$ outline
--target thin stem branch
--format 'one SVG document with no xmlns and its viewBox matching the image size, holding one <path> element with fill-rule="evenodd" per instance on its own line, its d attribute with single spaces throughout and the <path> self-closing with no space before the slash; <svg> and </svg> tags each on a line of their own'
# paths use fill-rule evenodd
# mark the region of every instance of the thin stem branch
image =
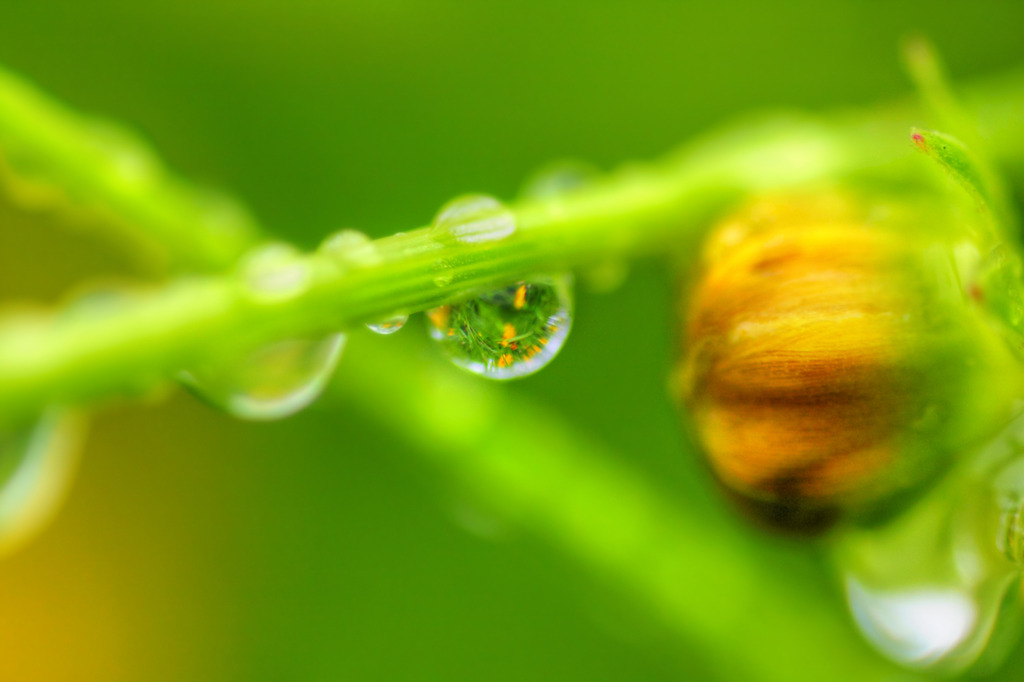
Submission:
<svg viewBox="0 0 1024 682">
<path fill-rule="evenodd" d="M 375 259 L 352 263 L 328 253 L 307 254 L 296 266 L 303 285 L 279 296 L 263 296 L 245 271 L 180 280 L 161 289 L 132 296 L 96 315 L 67 314 L 28 320 L 7 320 L 0 329 L 0 420 L 34 414 L 53 403 L 70 404 L 146 390 L 214 351 L 241 352 L 272 340 L 334 331 L 399 312 L 414 312 L 535 273 L 557 271 L 685 246 L 715 212 L 745 193 L 770 191 L 885 169 L 895 175 L 913 174 L 906 111 L 889 109 L 882 112 L 824 119 L 785 118 L 733 127 L 690 146 L 661 162 L 626 167 L 577 193 L 538 201 L 523 201 L 513 206 L 518 228 L 510 237 L 494 242 L 462 243 L 424 228 L 375 241 Z M 205 265 L 224 263 L 255 239 L 256 228 L 242 220 L 235 239 L 211 248 L 202 229 L 187 218 L 202 214 L 196 193 L 164 173 L 149 173 L 138 183 L 115 182 L 117 163 L 103 154 L 88 156 L 82 150 L 93 144 L 76 139 L 77 125 L 70 116 L 17 83 L 0 79 L 0 132 L 0 141 L 14 139 L 18 154 L 40 165 L 43 175 L 81 189 L 88 203 L 102 206 L 154 240 L 197 255 Z M 1008 137 L 1024 137 L 1016 126 L 995 115 L 988 123 Z"/>
</svg>

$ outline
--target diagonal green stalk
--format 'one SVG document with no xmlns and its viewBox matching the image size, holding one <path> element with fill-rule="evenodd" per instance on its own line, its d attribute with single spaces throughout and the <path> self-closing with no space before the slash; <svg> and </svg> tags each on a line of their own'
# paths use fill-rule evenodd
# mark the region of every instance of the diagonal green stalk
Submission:
<svg viewBox="0 0 1024 682">
<path fill-rule="evenodd" d="M 767 191 L 886 168 L 897 176 L 915 172 L 900 143 L 907 127 L 906 113 L 888 109 L 881 113 L 840 116 L 830 119 L 784 118 L 734 127 L 696 143 L 660 162 L 630 165 L 573 194 L 513 205 L 518 228 L 512 236 L 497 242 L 462 243 L 434 235 L 426 228 L 377 240 L 374 262 L 340 264 L 331 254 L 310 254 L 301 262 L 310 284 L 292 296 L 267 302 L 252 294 L 239 272 L 184 279 L 105 308 L 104 314 L 7 321 L 0 331 L 0 421 L 35 413 L 53 403 L 78 403 L 145 390 L 213 351 L 240 352 L 274 339 L 331 331 L 398 312 L 414 312 L 535 273 L 553 272 L 687 246 L 712 214 L 745 193 Z M 184 268 L 223 266 L 257 240 L 258 229 L 247 221 L 235 232 L 219 232 L 212 247 L 202 225 L 189 221 L 201 213 L 199 194 L 165 172 L 150 173 L 142 182 L 115 182 L 117 162 L 108 155 L 84 153 L 93 143 L 75 138 L 75 132 L 86 128 L 67 112 L 9 79 L 0 79 L 0 143 L 14 139 L 17 158 L 28 159 L 43 180 L 68 188 L 69 199 L 94 207 L 174 253 L 195 252 L 181 260 Z"/>
<path fill-rule="evenodd" d="M 209 353 L 242 351 L 274 339 L 338 330 L 399 311 L 413 312 L 448 301 L 482 287 L 499 285 L 531 273 L 563 270 L 608 257 L 627 258 L 662 247 L 701 223 L 728 196 L 674 181 L 671 175 L 644 174 L 614 180 L 558 204 L 517 205 L 518 232 L 500 243 L 437 242 L 428 228 L 379 240 L 374 245 L 378 257 L 371 263 L 341 263 L 330 253 L 308 254 L 296 266 L 307 285 L 285 297 L 264 297 L 254 290 L 245 271 L 183 280 L 106 308 L 103 315 L 69 315 L 10 323 L 0 333 L 0 415 L 33 412 L 52 402 L 77 403 L 109 395 L 131 393 L 188 366 Z"/>
<path fill-rule="evenodd" d="M 177 179 L 137 137 L 119 125 L 83 116 L 54 101 L 15 74 L 0 68 L 0 184 L 6 184 L 11 195 L 29 205 L 67 202 L 99 213 L 106 226 L 113 230 L 118 239 L 130 241 L 134 252 L 162 271 L 173 265 L 179 271 L 217 271 L 233 263 L 242 251 L 256 241 L 259 231 L 251 217 L 225 197 L 193 187 Z"/>
<path fill-rule="evenodd" d="M 718 516 L 681 505 L 626 464 L 625 460 L 559 420 L 553 411 L 532 404 L 489 383 L 456 373 L 435 361 L 426 361 L 399 340 L 385 344 L 354 341 L 334 388 L 356 408 L 399 435 L 464 490 L 505 519 L 537 534 L 601 579 L 626 593 L 669 629 L 699 649 L 724 679 L 808 682 L 823 680 L 913 680 L 913 675 L 897 671 L 859 641 L 834 595 L 825 588 L 808 557 L 778 556 L 735 532 L 736 527 Z"/>
</svg>

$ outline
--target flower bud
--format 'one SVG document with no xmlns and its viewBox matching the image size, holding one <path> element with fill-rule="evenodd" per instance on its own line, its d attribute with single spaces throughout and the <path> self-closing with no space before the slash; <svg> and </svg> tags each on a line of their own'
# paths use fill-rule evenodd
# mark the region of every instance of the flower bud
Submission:
<svg viewBox="0 0 1024 682">
<path fill-rule="evenodd" d="M 914 223 L 923 213 L 869 210 L 862 200 L 826 195 L 759 202 L 726 220 L 710 233 L 682 314 L 682 360 L 673 381 L 713 473 L 742 505 L 772 525 L 802 530 L 818 529 L 840 516 L 877 514 L 934 480 L 960 452 L 989 433 L 1007 413 L 1010 400 L 1020 386 L 1020 367 L 984 310 L 971 300 L 956 256 L 970 246 L 955 231 Z"/>
</svg>

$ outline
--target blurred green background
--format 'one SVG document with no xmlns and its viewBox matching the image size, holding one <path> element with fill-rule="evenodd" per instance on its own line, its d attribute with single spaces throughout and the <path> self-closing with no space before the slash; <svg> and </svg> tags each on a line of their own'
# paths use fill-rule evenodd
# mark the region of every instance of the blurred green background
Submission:
<svg viewBox="0 0 1024 682">
<path fill-rule="evenodd" d="M 281 235 L 308 248 L 330 231 L 352 225 L 378 236 L 425 224 L 444 200 L 470 190 L 511 197 L 528 173 L 553 158 L 585 158 L 607 168 L 631 159 L 656 156 L 699 132 L 752 109 L 857 106 L 908 92 L 896 55 L 899 38 L 916 29 L 935 39 L 956 78 L 969 78 L 1024 64 L 1024 4 L 1017 2 L 688 3 L 653 0 L 626 2 L 410 2 L 406 0 L 8 1 L 0 2 L 0 61 L 79 110 L 108 116 L 139 130 L 183 175 L 235 192 Z M 61 514 L 46 534 L 0 565 L 0 680 L 664 680 L 716 678 L 701 654 L 549 545 L 475 508 L 394 435 L 330 399 L 280 424 L 241 424 L 179 392 L 144 404 L 111 405 L 95 419 L 79 477 Z M 665 263 L 637 266 L 624 287 L 606 296 L 579 291 L 576 324 L 562 356 L 538 376 L 505 389 L 535 399 L 617 451 L 684 504 L 707 508 L 709 522 L 733 521 L 686 446 L 664 386 L 672 357 L 672 277 Z M 0 198 L 0 297 L 5 301 L 55 302 L 84 278 L 132 276 L 131 254 L 89 236 L 88 221 L 19 210 Z M 423 335 L 417 324 L 402 335 Z"/>
</svg>

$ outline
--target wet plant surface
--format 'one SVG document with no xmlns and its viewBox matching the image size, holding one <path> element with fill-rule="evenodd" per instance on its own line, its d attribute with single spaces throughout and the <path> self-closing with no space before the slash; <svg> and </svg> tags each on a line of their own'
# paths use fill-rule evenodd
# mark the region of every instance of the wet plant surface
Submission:
<svg viewBox="0 0 1024 682">
<path fill-rule="evenodd" d="M 7 72 L 0 76 L 0 287 L 11 308 L 0 320 L 0 643 L 0 677 L 15 679 L 767 679 L 903 679 L 963 673 L 1014 680 L 1020 595 L 1019 354 L 1023 305 L 1015 195 L 1024 156 L 1020 75 L 973 85 L 969 77 L 1020 63 L 1019 10 L 1004 6 L 999 22 L 968 9 L 905 17 L 902 10 L 727 6 L 705 9 L 548 6 L 480 9 L 352 4 L 282 10 L 217 3 L 203 16 L 161 3 L 138 9 L 102 1 L 45 15 L 35 6 L 3 8 Z M 923 42 L 905 49 L 916 102 L 841 114 L 747 118 L 665 156 L 673 146 L 748 108 L 845 106 L 905 94 L 894 46 L 910 27 L 931 32 L 967 86 L 950 88 Z M 822 537 L 793 540 L 756 530 L 731 508 L 730 495 L 751 509 L 827 507 L 830 525 Z M 703 266 L 709 326 L 678 334 Z M 859 208 L 837 222 L 828 211 L 790 209 L 839 191 Z M 905 259 L 858 256 L 878 235 L 895 235 Z M 775 207 L 748 220 L 728 220 L 765 195 Z M 714 274 L 725 255 L 751 266 Z"/>
</svg>

